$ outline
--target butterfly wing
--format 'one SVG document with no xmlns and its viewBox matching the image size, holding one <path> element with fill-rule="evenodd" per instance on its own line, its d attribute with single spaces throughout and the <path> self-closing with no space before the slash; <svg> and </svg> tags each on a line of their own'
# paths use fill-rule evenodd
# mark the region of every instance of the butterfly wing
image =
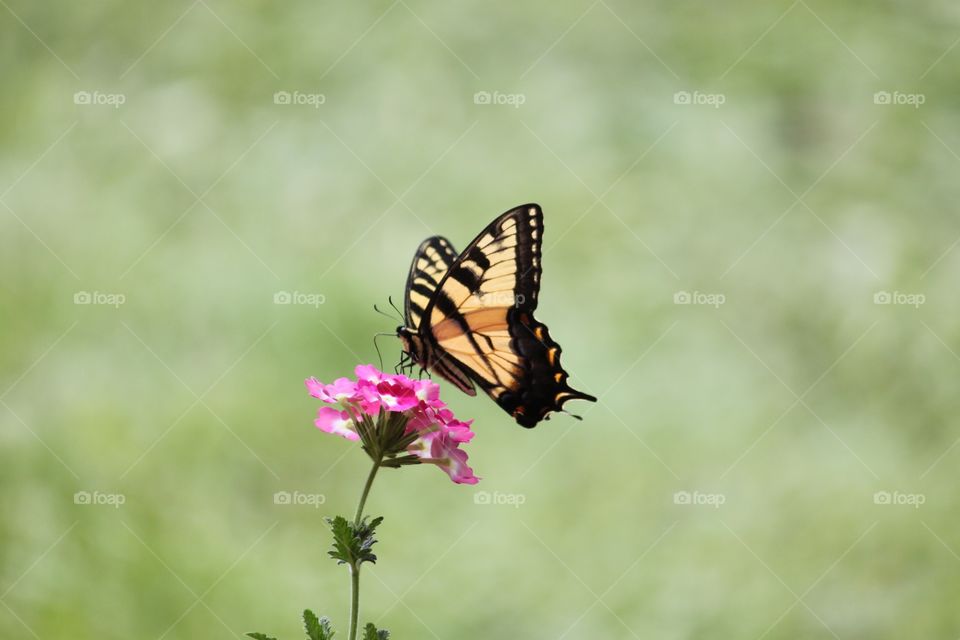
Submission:
<svg viewBox="0 0 960 640">
<path fill-rule="evenodd" d="M 442 236 L 434 236 L 423 241 L 416 251 L 407 280 L 404 313 L 406 326 L 416 331 L 420 328 L 422 317 L 434 296 L 437 287 L 457 258 L 457 253 L 450 242 Z M 474 384 L 468 375 L 454 361 L 438 361 L 431 367 L 432 371 L 453 384 L 469 395 L 476 395 Z M 424 360 L 428 362 L 433 358 L 428 356 Z"/>
<path fill-rule="evenodd" d="M 432 298 L 437 287 L 457 258 L 457 254 L 450 242 L 442 236 L 433 236 L 423 241 L 415 253 L 406 284 L 406 295 L 404 311 L 406 326 L 415 329 L 419 328 L 423 313 Z"/>
<path fill-rule="evenodd" d="M 508 211 L 492 222 L 456 259 L 434 289 L 432 297 L 421 315 L 420 336 L 435 350 L 432 361 L 465 374 L 482 388 L 524 427 L 533 427 L 550 412 L 562 410 L 564 402 L 576 398 L 595 401 L 594 397 L 572 389 L 567 383 L 568 374 L 560 366 L 560 346 L 550 338 L 547 327 L 534 318 L 540 284 L 543 216 L 539 205 L 529 204 Z"/>
</svg>

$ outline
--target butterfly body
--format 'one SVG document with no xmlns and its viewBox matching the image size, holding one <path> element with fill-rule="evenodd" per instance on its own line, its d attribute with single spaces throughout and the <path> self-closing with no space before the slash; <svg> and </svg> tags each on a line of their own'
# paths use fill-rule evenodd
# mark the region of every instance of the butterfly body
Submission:
<svg viewBox="0 0 960 640">
<path fill-rule="evenodd" d="M 449 241 L 439 236 L 430 237 L 418 247 L 407 281 L 405 304 L 405 325 L 396 329 L 405 353 L 412 362 L 448 381 L 469 395 L 475 395 L 477 385 L 522 426 L 531 428 L 554 411 L 561 411 L 564 403 L 572 399 L 597 400 L 589 395 L 572 389 L 559 362 L 560 346 L 550 338 L 547 327 L 534 318 L 541 273 L 540 257 L 543 228 L 543 213 L 538 205 L 530 204 L 509 210 L 496 219 L 458 255 Z"/>
</svg>

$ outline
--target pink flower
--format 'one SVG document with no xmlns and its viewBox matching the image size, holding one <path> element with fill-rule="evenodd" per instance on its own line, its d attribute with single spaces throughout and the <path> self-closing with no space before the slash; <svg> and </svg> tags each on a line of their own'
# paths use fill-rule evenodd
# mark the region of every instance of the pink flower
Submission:
<svg viewBox="0 0 960 640">
<path fill-rule="evenodd" d="M 460 484 L 476 484 L 480 480 L 473 473 L 472 469 L 467 465 L 468 455 L 458 447 L 460 442 L 454 440 L 448 432 L 440 431 L 431 439 L 430 450 L 430 458 L 423 461 L 435 464 L 447 473 L 453 482 Z"/>
<path fill-rule="evenodd" d="M 319 409 L 315 423 L 320 430 L 352 440 L 362 440 L 369 455 L 382 455 L 386 466 L 399 466 L 416 461 L 433 464 L 444 470 L 455 483 L 476 484 L 478 479 L 467 464 L 467 454 L 459 448 L 474 437 L 471 427 L 472 421 L 459 421 L 440 398 L 439 386 L 428 380 L 413 380 L 404 375 L 389 375 L 370 365 L 360 365 L 355 368 L 356 381 L 341 377 L 327 385 L 311 377 L 305 381 L 309 394 L 327 404 Z M 364 414 L 373 420 L 374 427 L 357 428 L 357 420 L 363 425 Z M 404 425 L 401 433 L 387 424 Z M 402 416 L 403 422 L 397 423 L 397 415 Z M 416 438 L 409 444 L 411 436 Z"/>
<path fill-rule="evenodd" d="M 412 386 L 396 381 L 385 381 L 378 384 L 376 389 L 380 397 L 381 404 L 386 410 L 402 412 L 419 406 L 420 401 Z"/>
<path fill-rule="evenodd" d="M 422 401 L 429 406 L 445 406 L 443 402 L 439 400 L 439 394 L 440 390 L 439 385 L 429 380 L 413 381 L 413 387 L 417 397 Z"/>
<path fill-rule="evenodd" d="M 329 403 L 335 403 L 346 398 L 353 397 L 356 393 L 356 383 L 346 378 L 341 377 L 337 379 L 332 384 L 324 385 L 312 377 L 306 380 L 306 385 L 311 395 Z"/>
<path fill-rule="evenodd" d="M 472 421 L 462 422 L 454 419 L 446 424 L 446 432 L 453 441 L 464 443 L 471 441 L 475 434 L 470 429 Z"/>
<path fill-rule="evenodd" d="M 359 380 L 365 380 L 369 382 L 377 383 L 381 381 L 386 374 L 378 370 L 372 365 L 358 365 L 355 369 L 355 373 Z"/>
<path fill-rule="evenodd" d="M 321 430 L 328 433 L 339 435 L 349 440 L 358 440 L 360 438 L 347 411 L 340 411 L 331 407 L 320 407 L 314 424 Z"/>
</svg>

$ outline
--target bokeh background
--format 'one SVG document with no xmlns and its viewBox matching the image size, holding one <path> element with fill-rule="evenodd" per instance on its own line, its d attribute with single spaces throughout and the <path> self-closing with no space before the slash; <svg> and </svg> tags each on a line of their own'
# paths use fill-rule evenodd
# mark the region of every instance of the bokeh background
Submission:
<svg viewBox="0 0 960 640">
<path fill-rule="evenodd" d="M 0 263 L 0 440 L 0 635 L 4 638 L 231 638 L 258 629 L 285 640 L 302 637 L 298 613 L 307 606 L 330 616 L 346 636 L 347 575 L 328 560 L 324 516 L 352 512 L 368 465 L 359 447 L 316 431 L 304 377 L 332 379 L 376 358 L 371 335 L 397 326 L 371 308 L 400 298 L 412 251 L 425 236 L 440 232 L 462 248 L 494 215 L 523 202 L 538 201 L 546 213 L 541 317 L 561 344 L 574 384 L 602 400 L 525 432 L 489 401 L 443 390 L 460 417 L 476 419 L 470 460 L 483 483 L 457 487 L 432 467 L 383 473 L 367 509 L 384 517 L 377 565 L 364 572 L 362 614 L 404 638 L 956 638 L 960 632 L 960 541 L 957 491 L 960 327 L 957 319 L 960 9 L 954 2 L 543 2 L 503 5 L 430 1 L 83 3 L 1 0 L 0 5 Z M 392 369 L 399 344 L 385 338 L 385 364 Z M 287 492 L 302 504 L 275 504 L 276 492 Z"/>
</svg>

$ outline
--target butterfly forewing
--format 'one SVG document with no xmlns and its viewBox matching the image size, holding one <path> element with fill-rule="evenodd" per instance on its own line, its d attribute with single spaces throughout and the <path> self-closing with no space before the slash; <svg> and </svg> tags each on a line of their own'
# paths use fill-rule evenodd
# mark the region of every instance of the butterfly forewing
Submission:
<svg viewBox="0 0 960 640">
<path fill-rule="evenodd" d="M 434 236 L 423 241 L 416 251 L 407 280 L 405 307 L 405 321 L 407 326 L 413 329 L 419 328 L 423 312 L 429 304 L 439 283 L 456 260 L 457 254 L 452 245 L 445 237 Z"/>
</svg>

